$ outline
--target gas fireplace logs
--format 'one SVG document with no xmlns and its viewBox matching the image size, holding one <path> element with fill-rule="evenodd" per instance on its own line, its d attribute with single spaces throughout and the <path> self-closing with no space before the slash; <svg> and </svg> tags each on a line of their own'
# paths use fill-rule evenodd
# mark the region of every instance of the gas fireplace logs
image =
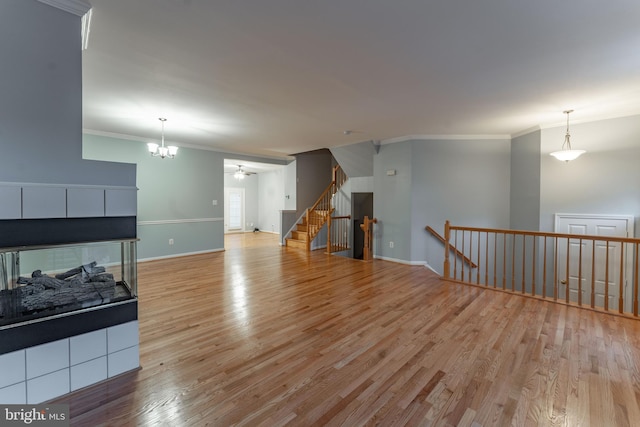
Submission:
<svg viewBox="0 0 640 427">
<path fill-rule="evenodd" d="M 29 313 L 71 305 L 77 305 L 81 307 L 86 307 L 108 302 L 114 297 L 116 285 L 113 274 L 107 273 L 104 267 L 100 266 L 94 261 L 51 277 L 38 270 L 33 271 L 31 277 L 20 277 L 17 282 L 20 286 L 15 289 L 0 291 L 0 318 L 3 314 L 2 309 L 3 305 L 14 305 L 8 311 L 16 310 L 25 313 Z M 3 301 L 10 304 L 2 304 Z"/>
</svg>

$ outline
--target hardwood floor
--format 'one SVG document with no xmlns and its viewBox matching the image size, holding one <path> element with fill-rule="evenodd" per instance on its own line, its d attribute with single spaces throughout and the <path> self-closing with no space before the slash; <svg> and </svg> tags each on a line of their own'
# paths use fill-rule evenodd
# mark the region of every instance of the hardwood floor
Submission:
<svg viewBox="0 0 640 427">
<path fill-rule="evenodd" d="M 363 425 L 522 426 L 631 426 L 640 424 L 640 322 L 503 293 L 444 282 L 426 268 L 402 265 L 379 260 L 369 263 L 277 246 L 277 237 L 260 233 L 241 236 L 246 242 L 230 241 L 225 252 L 143 263 L 139 264 L 140 350 L 142 369 L 57 400 L 71 405 L 72 425 L 193 426 Z"/>
</svg>

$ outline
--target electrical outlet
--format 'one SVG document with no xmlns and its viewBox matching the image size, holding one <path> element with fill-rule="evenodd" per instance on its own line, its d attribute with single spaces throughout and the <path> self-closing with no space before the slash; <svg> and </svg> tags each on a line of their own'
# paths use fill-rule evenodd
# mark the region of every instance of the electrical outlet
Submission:
<svg viewBox="0 0 640 427">
<path fill-rule="evenodd" d="M 392 241 L 389 242 L 389 247 L 392 248 L 394 248 L 394 242 Z"/>
<path fill-rule="evenodd" d="M 175 239 L 171 238 L 169 240 L 169 245 L 173 245 L 174 244 L 174 240 Z"/>
</svg>

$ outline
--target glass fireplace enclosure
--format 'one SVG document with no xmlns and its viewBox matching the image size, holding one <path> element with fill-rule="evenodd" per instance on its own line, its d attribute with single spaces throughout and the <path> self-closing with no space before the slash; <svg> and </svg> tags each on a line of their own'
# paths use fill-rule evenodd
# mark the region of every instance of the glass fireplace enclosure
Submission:
<svg viewBox="0 0 640 427">
<path fill-rule="evenodd" d="M 119 240 L 45 246 L 12 248 L 0 248 L 0 328 L 23 322 L 80 311 L 137 298 L 136 239 Z"/>
</svg>

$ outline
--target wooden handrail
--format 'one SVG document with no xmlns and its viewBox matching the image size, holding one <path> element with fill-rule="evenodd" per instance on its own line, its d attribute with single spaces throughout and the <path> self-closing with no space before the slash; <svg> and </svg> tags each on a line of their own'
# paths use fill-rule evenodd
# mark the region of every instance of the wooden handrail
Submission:
<svg viewBox="0 0 640 427">
<path fill-rule="evenodd" d="M 455 226 L 451 225 L 450 230 L 460 230 L 487 233 L 496 233 L 514 235 L 521 235 L 543 237 L 567 238 L 572 239 L 584 239 L 605 241 L 627 243 L 637 243 L 638 239 L 634 238 L 596 235 L 574 234 L 547 232 L 542 232 L 523 230 L 471 227 Z"/>
<path fill-rule="evenodd" d="M 466 262 L 472 268 L 477 268 L 477 264 L 475 264 L 472 260 L 467 257 L 460 251 L 456 247 L 449 243 L 449 248 L 456 253 L 456 255 L 462 258 L 464 262 Z M 445 238 L 441 236 L 438 232 L 431 227 L 427 225 L 424 229 L 429 232 L 440 241 L 445 244 L 446 244 Z"/>
<path fill-rule="evenodd" d="M 560 233 L 536 231 L 456 226 L 445 221 L 445 253 L 443 279 L 541 299 L 597 311 L 639 318 L 640 284 L 640 244 L 639 238 Z M 473 275 L 463 263 L 449 262 L 450 242 L 455 243 L 468 258 L 476 260 L 477 268 Z M 430 227 L 426 227 L 427 231 L 435 234 Z"/>
<path fill-rule="evenodd" d="M 306 210 L 306 221 L 308 226 L 307 233 L 307 250 L 310 250 L 311 241 L 315 238 L 320 229 L 326 222 L 328 231 L 327 246 L 331 249 L 331 215 L 334 211 L 332 204 L 332 198 L 337 192 L 347 178 L 339 165 L 332 168 L 332 180 L 318 198 L 312 207 Z M 312 213 L 317 211 L 322 211 L 322 215 L 316 215 L 312 217 Z M 332 218 L 335 219 L 343 219 L 341 218 Z"/>
</svg>

